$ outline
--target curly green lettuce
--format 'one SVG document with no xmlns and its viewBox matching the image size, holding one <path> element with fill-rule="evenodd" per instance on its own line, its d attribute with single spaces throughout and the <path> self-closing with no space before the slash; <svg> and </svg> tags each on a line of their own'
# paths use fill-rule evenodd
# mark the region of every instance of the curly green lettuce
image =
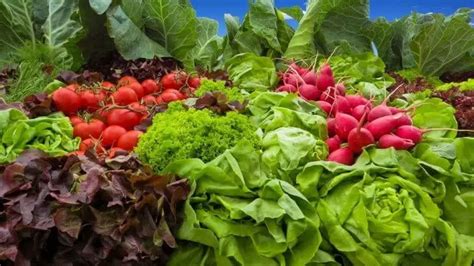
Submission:
<svg viewBox="0 0 474 266">
<path fill-rule="evenodd" d="M 211 92 L 220 92 L 224 94 L 230 102 L 231 101 L 243 101 L 245 100 L 245 96 L 241 93 L 239 89 L 234 87 L 230 88 L 225 86 L 225 81 L 215 81 L 206 79 L 202 79 L 200 87 L 195 91 L 195 95 L 199 97 L 204 96 L 206 93 Z"/>
<path fill-rule="evenodd" d="M 239 141 L 244 140 L 251 142 L 253 146 L 258 146 L 260 139 L 256 133 L 256 129 L 246 116 L 240 114 L 235 112 L 229 112 L 224 116 L 219 116 L 208 110 L 198 110 L 192 109 L 186 110 L 173 105 L 168 111 L 156 115 L 153 120 L 153 124 L 140 139 L 136 150 L 141 160 L 148 164 L 158 173 L 162 171 L 169 163 L 179 159 L 198 158 L 206 162 L 211 161 L 228 149 L 236 145 Z"/>
</svg>

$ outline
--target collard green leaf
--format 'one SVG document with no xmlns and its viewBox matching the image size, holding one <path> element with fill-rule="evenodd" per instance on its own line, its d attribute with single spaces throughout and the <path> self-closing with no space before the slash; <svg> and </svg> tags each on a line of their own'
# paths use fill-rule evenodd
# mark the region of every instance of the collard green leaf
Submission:
<svg viewBox="0 0 474 266">
<path fill-rule="evenodd" d="M 170 55 L 167 50 L 162 46 L 151 39 L 134 24 L 132 20 L 128 17 L 120 6 L 115 6 L 107 11 L 107 17 L 108 21 L 107 23 L 109 34 L 114 40 L 116 48 L 124 58 L 129 60 L 139 58 L 145 58 L 150 59 L 156 56 L 161 57 L 171 56 Z"/>
<path fill-rule="evenodd" d="M 45 22 L 42 27 L 44 34 L 45 39 L 45 43 L 53 47 L 59 47 L 64 46 L 72 40 L 74 40 L 79 33 L 82 29 L 82 25 L 77 21 L 71 19 L 72 16 L 77 13 L 78 10 L 77 1 L 59 1 L 50 0 L 48 3 L 48 15 Z"/>
<path fill-rule="evenodd" d="M 300 6 L 293 6 L 291 7 L 285 7 L 278 9 L 282 12 L 299 22 L 301 22 L 300 21 L 304 15 L 304 13 Z"/>
<path fill-rule="evenodd" d="M 253 33 L 265 39 L 269 46 L 273 49 L 282 54 L 282 48 L 277 37 L 278 28 L 277 21 L 278 19 L 272 1 L 257 1 L 250 5 L 250 9 L 248 15 L 248 21 Z"/>
<path fill-rule="evenodd" d="M 212 69 L 212 67 L 216 65 L 218 58 L 222 51 L 223 42 L 223 38 L 217 35 L 218 31 L 218 22 L 214 20 L 206 18 L 198 18 L 197 33 L 198 38 L 196 47 L 194 47 L 193 54 L 194 60 L 196 64 L 207 69 Z"/>
<path fill-rule="evenodd" d="M 92 8 L 97 14 L 101 15 L 105 13 L 111 4 L 112 2 L 112 0 L 89 0 L 89 3 Z"/>
</svg>

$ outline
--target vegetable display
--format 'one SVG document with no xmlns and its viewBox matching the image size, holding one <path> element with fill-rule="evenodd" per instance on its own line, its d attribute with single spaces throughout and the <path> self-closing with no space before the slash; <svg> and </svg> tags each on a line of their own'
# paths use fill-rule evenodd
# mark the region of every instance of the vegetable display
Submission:
<svg viewBox="0 0 474 266">
<path fill-rule="evenodd" d="M 249 11 L 240 18 L 225 13 L 225 36 L 218 35 L 218 21 L 198 16 L 189 0 L 120 0 L 59 1 L 5 0 L 0 2 L 0 202 L 0 265 L 192 265 L 245 266 L 266 265 L 311 266 L 391 265 L 470 266 L 474 264 L 474 50 L 473 8 L 461 8 L 451 15 L 413 13 L 393 21 L 369 18 L 369 1 L 339 0 L 308 0 L 305 11 L 300 6 L 281 7 L 272 0 L 248 1 Z"/>
</svg>

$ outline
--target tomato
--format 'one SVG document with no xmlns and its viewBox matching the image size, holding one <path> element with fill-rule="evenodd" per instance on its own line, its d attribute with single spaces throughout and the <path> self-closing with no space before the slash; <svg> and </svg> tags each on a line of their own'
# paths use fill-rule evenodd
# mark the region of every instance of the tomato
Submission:
<svg viewBox="0 0 474 266">
<path fill-rule="evenodd" d="M 111 88 L 115 87 L 115 84 L 112 83 L 108 81 L 104 81 L 101 83 L 101 87 L 104 88 Z"/>
<path fill-rule="evenodd" d="M 158 96 L 156 99 L 156 103 L 159 104 L 163 104 L 164 102 L 161 96 Z"/>
<path fill-rule="evenodd" d="M 107 124 L 110 125 L 117 125 L 122 127 L 126 129 L 126 130 L 130 130 L 140 123 L 142 116 L 140 113 L 132 111 L 125 109 L 115 109 L 111 111 L 110 112 L 107 117 Z"/>
<path fill-rule="evenodd" d="M 200 78 L 195 76 L 196 77 L 190 77 L 192 78 L 188 79 L 188 86 L 195 89 L 199 87 L 201 83 L 201 79 Z"/>
<path fill-rule="evenodd" d="M 181 99 L 181 97 L 179 95 L 171 92 L 166 92 L 160 95 L 160 96 L 163 102 L 170 103 L 168 102 L 177 101 Z"/>
<path fill-rule="evenodd" d="M 104 101 L 105 97 L 105 92 L 100 92 L 96 94 L 91 91 L 86 90 L 79 93 L 79 94 L 81 98 L 81 106 L 87 110 L 87 111 L 92 112 L 97 111 L 100 107 L 100 103 Z"/>
<path fill-rule="evenodd" d="M 80 123 L 83 123 L 84 121 L 83 119 L 77 116 L 73 115 L 74 116 L 69 117 L 71 124 L 74 126 Z"/>
<path fill-rule="evenodd" d="M 75 90 L 79 89 L 79 85 L 77 84 L 71 84 L 67 86 L 64 88 L 72 91 L 77 91 Z"/>
<path fill-rule="evenodd" d="M 184 86 L 187 78 L 185 73 L 183 72 L 174 72 L 172 73 L 166 74 L 166 75 L 162 77 L 161 82 L 162 87 L 165 89 L 175 89 L 177 90 Z"/>
<path fill-rule="evenodd" d="M 139 137 L 144 133 L 140 131 L 133 130 L 126 133 L 119 138 L 117 145 L 117 147 L 128 151 L 132 151 L 137 145 Z"/>
<path fill-rule="evenodd" d="M 123 153 L 128 153 L 128 152 L 120 148 L 116 147 L 110 149 L 108 155 L 109 153 L 108 157 L 111 158 L 115 158 L 117 156 L 122 154 Z"/>
<path fill-rule="evenodd" d="M 142 100 L 145 105 L 150 106 L 157 104 L 156 98 L 154 96 L 150 95 L 146 95 Z"/>
<path fill-rule="evenodd" d="M 183 93 L 177 90 L 173 89 L 168 89 L 164 90 L 162 94 L 167 93 L 171 93 L 175 94 L 181 99 L 185 99 L 186 97 Z"/>
<path fill-rule="evenodd" d="M 119 86 L 125 86 L 129 85 L 133 83 L 138 83 L 137 79 L 133 78 L 135 77 L 129 76 L 124 76 L 120 78 L 117 84 Z"/>
<path fill-rule="evenodd" d="M 144 98 L 142 97 L 145 95 L 144 90 L 141 84 L 139 83 L 132 83 L 128 85 L 128 86 L 134 90 L 137 95 L 138 99 Z"/>
<path fill-rule="evenodd" d="M 99 138 L 105 128 L 105 124 L 101 121 L 96 119 L 92 119 L 89 123 L 85 122 L 80 123 L 74 126 L 74 136 L 79 137 L 84 140 L 90 138 Z"/>
<path fill-rule="evenodd" d="M 102 135 L 102 145 L 106 147 L 110 147 L 116 144 L 121 136 L 128 132 L 127 131 L 126 129 L 120 126 L 114 125 L 112 125 L 107 127 L 104 131 Z"/>
<path fill-rule="evenodd" d="M 158 92 L 159 90 L 158 84 L 154 80 L 150 79 L 144 80 L 141 84 L 144 90 L 145 95 L 151 94 L 155 92 Z"/>
<path fill-rule="evenodd" d="M 90 139 L 84 139 L 80 144 L 80 146 L 79 151 L 84 153 L 85 152 L 88 150 L 93 149 L 95 150 L 96 154 L 103 154 L 105 151 L 104 147 L 96 140 Z"/>
<path fill-rule="evenodd" d="M 130 103 L 129 107 L 132 111 L 139 112 L 137 113 L 143 114 L 147 113 L 147 108 L 143 105 L 137 102 L 135 102 L 131 104 Z"/>
<path fill-rule="evenodd" d="M 113 93 L 111 97 L 116 104 L 123 105 L 127 105 L 133 102 L 139 101 L 137 95 L 133 89 L 127 86 L 123 86 L 125 87 L 121 87 L 114 93 Z"/>
<path fill-rule="evenodd" d="M 75 92 L 69 89 L 65 88 L 60 88 L 54 92 L 52 98 L 55 105 L 58 110 L 66 114 L 72 114 L 77 113 L 77 112 L 81 107 L 81 100 L 79 95 Z"/>
</svg>

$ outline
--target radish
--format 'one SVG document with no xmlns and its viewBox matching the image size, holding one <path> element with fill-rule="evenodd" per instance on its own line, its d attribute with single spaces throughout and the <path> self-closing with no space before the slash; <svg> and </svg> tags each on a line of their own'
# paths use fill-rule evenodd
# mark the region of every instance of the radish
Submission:
<svg viewBox="0 0 474 266">
<path fill-rule="evenodd" d="M 340 148 L 341 144 L 341 141 L 338 136 L 333 136 L 335 137 L 329 138 L 325 141 L 328 147 L 329 153 L 331 153 L 336 150 Z"/>
<path fill-rule="evenodd" d="M 293 64 L 290 64 L 289 68 L 295 70 L 299 75 L 304 76 L 307 72 L 308 74 L 309 70 L 305 68 L 299 66 L 295 63 L 291 63 Z"/>
<path fill-rule="evenodd" d="M 356 95 L 347 95 L 346 98 L 349 102 L 352 108 L 355 108 L 356 106 L 363 105 L 367 105 L 371 108 L 372 107 L 370 101 L 363 97 L 364 96 Z"/>
<path fill-rule="evenodd" d="M 335 118 L 329 118 L 327 119 L 328 135 L 331 137 L 336 135 L 336 123 Z"/>
<path fill-rule="evenodd" d="M 318 107 L 322 110 L 323 110 L 328 116 L 331 111 L 332 105 L 329 103 L 325 101 L 317 101 L 316 103 Z"/>
<path fill-rule="evenodd" d="M 366 105 L 359 105 L 353 108 L 351 113 L 353 117 L 360 121 L 364 114 L 368 113 L 370 110 L 370 108 Z"/>
<path fill-rule="evenodd" d="M 329 102 L 331 104 L 333 103 L 336 97 L 337 93 L 337 92 L 334 87 L 330 87 L 322 92 L 320 99 L 324 101 Z M 317 88 L 321 90 L 321 88 L 319 87 Z"/>
<path fill-rule="evenodd" d="M 310 84 L 316 86 L 317 82 L 317 75 L 313 72 L 308 72 L 302 77 L 304 81 L 306 84 Z"/>
<path fill-rule="evenodd" d="M 394 129 L 398 127 L 398 121 L 400 118 L 401 114 L 396 114 L 398 115 L 392 115 L 381 117 L 372 121 L 365 125 L 365 128 L 369 130 L 372 134 L 375 139 L 377 140 L 382 136 L 388 134 L 390 134 Z"/>
<path fill-rule="evenodd" d="M 299 88 L 299 92 L 302 97 L 308 100 L 319 100 L 320 96 L 321 96 L 321 92 L 313 85 L 308 84 L 304 84 Z"/>
<path fill-rule="evenodd" d="M 341 96 L 336 96 L 336 98 L 333 105 L 336 113 L 340 112 L 348 114 L 351 114 L 351 108 L 349 103 L 345 97 Z"/>
<path fill-rule="evenodd" d="M 395 114 L 403 112 L 403 110 L 395 107 L 388 107 L 393 115 L 394 114 Z"/>
<path fill-rule="evenodd" d="M 352 116 L 347 114 L 341 113 L 337 113 L 335 117 L 335 129 L 336 133 L 342 141 L 348 140 L 347 139 L 348 135 L 350 131 L 358 126 L 358 121 Z"/>
<path fill-rule="evenodd" d="M 378 148 L 388 148 L 392 147 L 398 150 L 406 150 L 411 148 L 416 144 L 411 140 L 402 138 L 398 136 L 391 134 L 387 134 L 380 137 L 378 144 Z"/>
<path fill-rule="evenodd" d="M 335 88 L 339 95 L 340 95 L 344 96 L 346 92 L 346 89 L 343 83 L 337 83 L 335 86 Z"/>
<path fill-rule="evenodd" d="M 419 143 L 422 139 L 423 131 L 420 129 L 416 127 L 408 125 L 403 125 L 405 126 L 401 126 L 396 129 L 395 134 L 396 135 L 399 137 L 413 141 L 415 144 Z"/>
<path fill-rule="evenodd" d="M 331 68 L 329 64 L 327 63 L 325 63 L 320 66 L 319 73 L 324 74 L 322 75 L 333 76 L 333 73 Z"/>
<path fill-rule="evenodd" d="M 339 163 L 347 165 L 350 165 L 354 163 L 354 155 L 350 149 L 346 147 L 345 148 L 341 148 L 336 150 L 329 154 L 328 159 L 326 160 Z"/>
<path fill-rule="evenodd" d="M 280 92 L 284 92 L 295 93 L 299 90 L 296 87 L 290 84 L 285 84 L 287 85 L 282 85 L 279 87 L 278 87 L 276 91 Z"/>
<path fill-rule="evenodd" d="M 348 147 L 355 153 L 360 153 L 364 147 L 375 143 L 374 137 L 370 131 L 364 128 L 355 128 L 353 129 L 352 129 L 348 136 Z"/>
<path fill-rule="evenodd" d="M 324 91 L 325 90 L 330 87 L 334 87 L 335 86 L 335 82 L 333 77 L 325 74 L 321 74 L 317 76 L 317 80 L 316 85 L 318 88 L 319 89 Z"/>
<path fill-rule="evenodd" d="M 397 121 L 397 126 L 411 125 L 413 124 L 412 121 L 411 117 L 408 114 L 404 113 L 398 113 L 397 115 L 401 116 L 400 117 Z"/>
<path fill-rule="evenodd" d="M 382 104 L 375 107 L 371 109 L 371 110 L 368 114 L 368 121 L 370 122 L 382 117 L 392 115 L 391 111 L 389 107 L 383 103 Z"/>
<path fill-rule="evenodd" d="M 286 73 L 283 77 L 283 81 L 285 85 L 291 85 L 297 88 L 299 87 L 301 83 L 299 79 L 299 77 L 294 74 Z"/>
</svg>

